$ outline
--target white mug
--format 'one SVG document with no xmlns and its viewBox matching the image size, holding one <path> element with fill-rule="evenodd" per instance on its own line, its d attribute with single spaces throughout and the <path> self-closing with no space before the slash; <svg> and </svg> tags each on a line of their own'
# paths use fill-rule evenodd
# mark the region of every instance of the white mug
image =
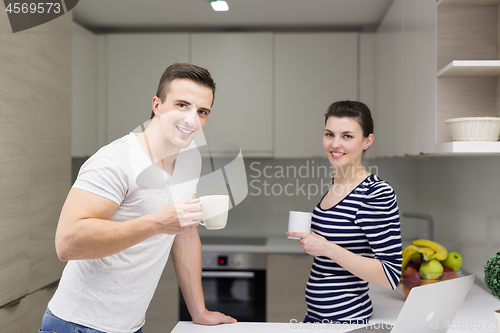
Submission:
<svg viewBox="0 0 500 333">
<path fill-rule="evenodd" d="M 229 195 L 210 195 L 208 196 L 204 196 L 199 198 L 202 209 L 203 219 L 200 224 L 208 229 L 214 230 L 223 228 L 226 226 L 228 214 L 229 206 Z"/>
<path fill-rule="evenodd" d="M 290 211 L 289 214 L 288 228 L 288 232 L 293 232 L 310 233 L 312 213 L 294 211 Z M 288 236 L 289 239 L 299 239 L 301 238 Z"/>
</svg>

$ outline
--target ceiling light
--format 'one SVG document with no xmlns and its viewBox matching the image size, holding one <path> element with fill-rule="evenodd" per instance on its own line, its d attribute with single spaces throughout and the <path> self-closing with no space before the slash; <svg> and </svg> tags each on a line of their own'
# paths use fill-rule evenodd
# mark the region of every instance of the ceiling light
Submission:
<svg viewBox="0 0 500 333">
<path fill-rule="evenodd" d="M 222 0 L 219 0 L 215 1 L 211 1 L 211 5 L 214 11 L 228 11 L 229 8 L 227 2 Z"/>
</svg>

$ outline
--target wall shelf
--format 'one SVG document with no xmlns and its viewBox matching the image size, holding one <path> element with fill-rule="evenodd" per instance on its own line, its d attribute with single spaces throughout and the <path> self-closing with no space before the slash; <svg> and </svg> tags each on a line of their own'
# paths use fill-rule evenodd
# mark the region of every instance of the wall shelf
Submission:
<svg viewBox="0 0 500 333">
<path fill-rule="evenodd" d="M 492 6 L 500 4 L 500 0 L 438 0 L 437 3 L 438 6 L 448 7 L 449 6 Z"/>
<path fill-rule="evenodd" d="M 449 142 L 438 144 L 436 146 L 436 154 L 441 155 L 445 155 L 449 154 L 458 155 L 491 154 L 496 154 L 500 153 L 500 141 L 493 141 L 489 142 L 483 141 L 462 141 L 460 142 Z"/>
<path fill-rule="evenodd" d="M 446 65 L 445 67 L 438 71 L 437 76 L 439 78 L 462 77 L 500 77 L 500 60 L 455 60 Z"/>
</svg>

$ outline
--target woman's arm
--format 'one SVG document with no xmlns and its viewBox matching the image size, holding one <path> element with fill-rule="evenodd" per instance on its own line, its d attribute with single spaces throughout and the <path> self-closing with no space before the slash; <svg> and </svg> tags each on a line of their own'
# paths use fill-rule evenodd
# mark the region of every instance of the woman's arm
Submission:
<svg viewBox="0 0 500 333">
<path fill-rule="evenodd" d="M 300 237 L 299 243 L 309 255 L 316 256 L 324 256 L 331 259 L 354 275 L 368 282 L 377 284 L 387 288 L 392 289 L 391 285 L 385 273 L 380 260 L 372 258 L 363 257 L 341 247 L 334 243 L 329 241 L 323 237 L 312 232 L 310 234 L 294 232 L 290 232 L 286 235 L 294 237 Z"/>
</svg>

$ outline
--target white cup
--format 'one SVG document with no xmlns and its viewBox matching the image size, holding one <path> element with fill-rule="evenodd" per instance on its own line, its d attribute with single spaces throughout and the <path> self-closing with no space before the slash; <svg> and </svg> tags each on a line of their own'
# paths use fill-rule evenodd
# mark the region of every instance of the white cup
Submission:
<svg viewBox="0 0 500 333">
<path fill-rule="evenodd" d="M 293 232 L 310 233 L 312 213 L 294 211 L 290 211 L 289 214 L 288 228 L 288 232 Z M 299 239 L 301 238 L 288 236 L 289 239 Z"/>
<path fill-rule="evenodd" d="M 228 214 L 229 206 L 229 195 L 212 195 L 200 197 L 200 204 L 202 208 L 203 220 L 199 223 L 208 229 L 214 230 L 223 228 L 226 226 Z"/>
</svg>

